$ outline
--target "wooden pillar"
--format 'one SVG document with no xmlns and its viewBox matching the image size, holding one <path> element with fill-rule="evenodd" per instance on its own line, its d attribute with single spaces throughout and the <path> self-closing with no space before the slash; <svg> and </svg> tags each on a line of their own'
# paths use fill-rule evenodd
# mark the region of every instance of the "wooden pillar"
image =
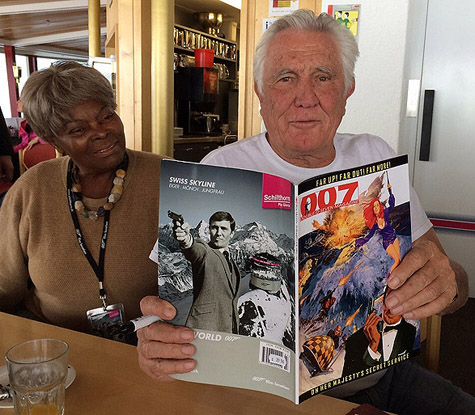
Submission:
<svg viewBox="0 0 475 415">
<path fill-rule="evenodd" d="M 100 15 L 100 0 L 88 0 L 88 20 L 89 42 L 89 57 L 101 57 L 101 36 L 100 29 L 101 31 Z"/>
<path fill-rule="evenodd" d="M 174 2 L 167 0 L 151 0 L 151 40 L 152 48 L 151 52 L 152 66 L 151 76 L 152 104 L 152 152 L 164 155 L 173 156 L 173 124 L 174 90 L 173 54 L 174 50 L 173 39 L 174 11 Z"/>
<path fill-rule="evenodd" d="M 17 117 L 19 116 L 17 108 L 17 101 L 19 97 L 18 89 L 18 85 L 14 76 L 13 67 L 16 65 L 15 60 L 15 48 L 12 46 L 4 45 L 4 50 L 6 61 L 7 78 L 8 84 L 11 112 L 11 117 Z"/>
<path fill-rule="evenodd" d="M 134 12 L 134 72 L 135 76 L 134 87 L 134 97 L 135 143 L 135 149 L 139 149 L 143 151 L 152 151 L 152 136 L 151 83 L 151 7 L 150 0 L 143 0 L 139 1 L 135 0 L 133 3 Z"/>
<path fill-rule="evenodd" d="M 441 317 L 437 315 L 432 316 L 427 318 L 427 331 L 426 344 L 425 363 L 425 367 L 435 372 L 439 371 L 438 370 L 439 363 L 440 345 L 441 323 Z"/>
<path fill-rule="evenodd" d="M 151 114 L 151 0 L 115 0 L 107 3 L 107 26 L 106 57 L 115 56 L 117 69 L 117 78 L 116 85 L 118 112 L 124 125 L 127 148 L 145 151 L 152 151 L 151 137 L 152 135 Z"/>
<path fill-rule="evenodd" d="M 257 97 L 254 92 L 253 65 L 254 54 L 255 48 L 262 35 L 263 23 L 263 19 L 269 17 L 269 1 L 242 0 L 240 31 L 239 93 L 238 128 L 238 138 L 248 137 L 257 134 L 261 132 L 262 119 L 259 113 L 259 102 Z M 321 11 L 322 0 L 300 0 L 299 7 L 314 10 L 318 15 Z"/>
<path fill-rule="evenodd" d="M 37 58 L 36 56 L 28 55 L 28 59 L 29 73 L 30 75 L 38 70 Z"/>
<path fill-rule="evenodd" d="M 134 62 L 136 58 L 134 51 L 134 37 L 136 30 L 134 27 L 134 13 L 133 0 L 114 0 L 113 4 L 116 4 L 118 20 L 116 37 L 118 48 L 116 52 L 117 57 L 117 93 L 119 114 L 124 124 L 127 147 L 136 150 L 141 150 L 142 148 L 136 145 L 136 140 L 142 139 L 137 134 L 136 128 L 135 111 L 136 102 L 134 93 L 136 88 L 136 84 L 141 78 L 134 73 Z"/>
</svg>

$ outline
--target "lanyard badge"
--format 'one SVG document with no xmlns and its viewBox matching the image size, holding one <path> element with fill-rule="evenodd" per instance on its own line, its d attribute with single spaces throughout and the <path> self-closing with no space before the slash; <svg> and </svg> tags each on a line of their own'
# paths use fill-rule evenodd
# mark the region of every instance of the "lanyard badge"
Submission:
<svg viewBox="0 0 475 415">
<path fill-rule="evenodd" d="M 120 332 L 119 328 L 125 324 L 125 313 L 123 304 L 119 303 L 103 307 L 96 308 L 87 311 L 87 317 L 91 331 L 91 334 L 110 339 L 124 341 L 124 337 Z"/>
</svg>

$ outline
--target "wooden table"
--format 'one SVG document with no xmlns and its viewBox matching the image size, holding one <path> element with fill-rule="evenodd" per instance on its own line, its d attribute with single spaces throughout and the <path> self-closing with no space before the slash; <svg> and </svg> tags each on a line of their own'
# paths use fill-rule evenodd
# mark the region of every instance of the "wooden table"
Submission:
<svg viewBox="0 0 475 415">
<path fill-rule="evenodd" d="M 138 368 L 136 347 L 2 313 L 0 313 L 0 348 L 1 362 L 6 351 L 13 345 L 26 340 L 49 337 L 60 338 L 70 345 L 69 363 L 76 369 L 77 374 L 76 378 L 66 393 L 65 414 L 70 415 L 98 414 L 102 415 L 133 414 L 201 415 L 234 414 L 285 415 L 291 414 L 334 415 L 343 415 L 358 405 L 322 395 L 314 397 L 298 406 L 287 400 L 270 394 L 241 389 L 199 384 L 188 382 L 159 383 L 151 379 Z M 0 415 L 9 415 L 14 413 L 13 409 L 2 408 Z"/>
</svg>

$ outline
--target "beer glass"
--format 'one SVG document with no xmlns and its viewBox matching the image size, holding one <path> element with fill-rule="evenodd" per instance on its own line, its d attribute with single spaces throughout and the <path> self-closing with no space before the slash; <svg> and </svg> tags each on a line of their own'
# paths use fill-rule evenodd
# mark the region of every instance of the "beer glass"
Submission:
<svg viewBox="0 0 475 415">
<path fill-rule="evenodd" d="M 68 355 L 69 347 L 67 343 L 58 339 L 36 339 L 13 346 L 6 354 L 7 367 L 13 398 L 16 415 L 64 415 L 65 382 L 68 368 Z"/>
</svg>

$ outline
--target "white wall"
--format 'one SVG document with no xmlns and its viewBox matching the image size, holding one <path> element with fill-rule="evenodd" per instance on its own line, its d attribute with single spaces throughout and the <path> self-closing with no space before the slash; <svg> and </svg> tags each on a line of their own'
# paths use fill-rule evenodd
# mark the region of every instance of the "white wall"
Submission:
<svg viewBox="0 0 475 415">
<path fill-rule="evenodd" d="M 0 53 L 0 106 L 2 110 L 3 114 L 5 118 L 11 118 L 11 112 L 9 95 L 7 75 L 6 68 L 6 61 L 4 53 Z"/>
<path fill-rule="evenodd" d="M 7 78 L 5 53 L 0 53 L 0 106 L 5 118 L 11 118 L 11 113 L 8 84 Z M 24 85 L 29 75 L 28 59 L 27 56 L 16 54 L 15 59 L 16 65 L 21 67 L 22 75 L 20 79 L 19 90 L 20 96 Z M 43 58 L 37 58 L 38 70 L 44 69 L 50 66 L 52 62 L 56 61 L 55 59 Z"/>
<path fill-rule="evenodd" d="M 329 4 L 335 5 L 342 4 L 360 4 L 358 45 L 360 50 L 360 56 L 357 62 L 355 71 L 356 85 L 355 93 L 348 100 L 346 114 L 339 128 L 339 132 L 360 133 L 364 132 L 382 136 L 397 152 L 398 148 L 403 85 L 404 67 L 409 0 L 358 0 L 353 2 L 346 0 L 322 0 L 322 11 L 327 12 Z"/>
</svg>

